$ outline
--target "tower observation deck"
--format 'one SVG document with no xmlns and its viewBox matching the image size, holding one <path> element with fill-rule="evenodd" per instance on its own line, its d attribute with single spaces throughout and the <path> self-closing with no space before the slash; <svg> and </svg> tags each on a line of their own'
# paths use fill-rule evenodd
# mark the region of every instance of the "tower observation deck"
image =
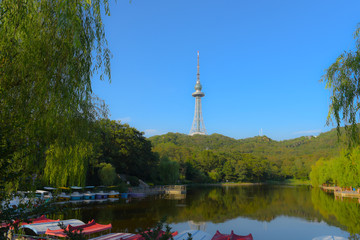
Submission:
<svg viewBox="0 0 360 240">
<path fill-rule="evenodd" d="M 195 97 L 195 110 L 194 117 L 191 129 L 189 135 L 194 135 L 196 134 L 205 135 L 207 134 L 203 120 L 202 113 L 202 111 L 201 98 L 205 96 L 205 94 L 200 90 L 202 90 L 202 86 L 200 82 L 199 63 L 199 52 L 197 52 L 197 79 L 195 87 L 195 92 L 191 94 L 193 95 L 191 96 Z"/>
</svg>

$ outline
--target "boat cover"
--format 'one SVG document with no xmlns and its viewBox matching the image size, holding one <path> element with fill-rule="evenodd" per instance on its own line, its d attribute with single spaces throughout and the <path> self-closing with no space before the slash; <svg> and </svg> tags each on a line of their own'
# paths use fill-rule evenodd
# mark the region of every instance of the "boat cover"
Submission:
<svg viewBox="0 0 360 240">
<path fill-rule="evenodd" d="M 44 223 L 57 222 L 61 220 L 57 219 L 59 220 L 54 220 L 46 218 L 46 217 L 47 216 L 43 215 L 38 218 L 31 219 L 30 218 L 29 223 L 24 222 L 20 224 L 23 225 L 31 224 Z"/>
<path fill-rule="evenodd" d="M 145 238 L 140 234 L 131 234 L 127 236 L 124 236 L 120 239 L 123 240 L 145 240 Z M 178 233 L 177 231 L 170 234 L 173 236 L 173 237 L 177 235 Z M 166 232 L 161 230 L 159 234 L 159 236 L 161 236 Z"/>
<path fill-rule="evenodd" d="M 211 235 L 203 231 L 199 230 L 188 230 L 184 231 L 174 237 L 174 240 L 187 240 L 188 238 L 188 233 L 190 233 L 192 237 L 193 240 L 211 240 Z"/>
<path fill-rule="evenodd" d="M 59 220 L 54 220 L 46 218 L 45 215 L 43 215 L 38 218 L 36 218 L 28 220 L 28 222 L 20 222 L 20 220 L 15 220 L 14 223 L 20 223 L 20 224 L 19 224 L 20 226 L 25 225 L 40 223 L 55 222 L 60 220 L 58 219 Z M 5 227 L 9 227 L 11 225 L 7 224 L 6 225 Z"/>
<path fill-rule="evenodd" d="M 66 228 L 66 230 L 71 232 L 76 231 L 80 231 L 78 230 L 82 229 L 82 234 L 87 235 L 88 235 L 99 232 L 109 230 L 113 227 L 112 226 L 111 224 L 105 225 L 95 223 L 94 219 L 86 224 L 82 225 L 72 226 L 70 223 Z M 47 229 L 45 233 L 47 235 L 55 236 L 60 237 L 66 237 L 66 234 L 65 234 L 63 229 L 59 229 L 53 230 Z"/>
<path fill-rule="evenodd" d="M 119 240 L 123 238 L 125 239 L 132 236 L 136 235 L 138 234 L 126 233 L 111 233 L 104 235 L 94 238 L 88 239 L 91 240 Z"/>
<path fill-rule="evenodd" d="M 230 232 L 232 233 L 228 235 L 226 234 L 221 234 L 218 230 L 214 235 L 211 240 L 253 240 L 253 238 L 251 234 L 244 236 L 237 235 L 233 233 L 233 231 Z"/>
<path fill-rule="evenodd" d="M 85 223 L 79 220 L 75 219 L 69 219 L 71 220 L 67 220 L 48 222 L 43 222 L 30 224 L 26 224 L 20 227 L 21 228 L 28 229 L 34 232 L 34 234 L 39 235 L 45 234 L 46 230 L 48 229 L 53 230 L 60 229 L 59 224 L 60 222 L 67 226 L 70 224 L 73 226 L 75 226 L 84 225 Z"/>
</svg>

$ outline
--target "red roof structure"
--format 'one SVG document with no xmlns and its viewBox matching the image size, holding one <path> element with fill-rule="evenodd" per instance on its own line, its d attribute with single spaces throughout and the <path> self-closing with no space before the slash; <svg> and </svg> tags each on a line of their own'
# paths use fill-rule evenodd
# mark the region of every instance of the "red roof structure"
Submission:
<svg viewBox="0 0 360 240">
<path fill-rule="evenodd" d="M 244 236 L 237 235 L 232 231 L 231 230 L 231 234 L 227 235 L 228 234 L 221 234 L 218 230 L 214 235 L 211 240 L 253 240 L 252 234 L 251 234 Z"/>
<path fill-rule="evenodd" d="M 72 232 L 80 232 L 80 230 L 82 230 L 82 234 L 87 235 L 88 235 L 99 232 L 109 230 L 111 230 L 112 226 L 111 224 L 105 225 L 95 223 L 95 221 L 93 220 L 84 225 L 75 226 L 71 226 L 70 223 L 66 228 L 66 230 Z M 59 237 L 66 237 L 66 235 L 63 229 L 52 230 L 48 229 L 47 229 L 45 233 L 47 235 L 49 235 Z"/>
</svg>

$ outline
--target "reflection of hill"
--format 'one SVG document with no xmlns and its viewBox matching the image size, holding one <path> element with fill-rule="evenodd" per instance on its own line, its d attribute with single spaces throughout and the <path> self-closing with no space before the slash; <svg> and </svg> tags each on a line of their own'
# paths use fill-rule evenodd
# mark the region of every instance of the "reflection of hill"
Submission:
<svg viewBox="0 0 360 240">
<path fill-rule="evenodd" d="M 342 228 L 351 233 L 360 233 L 360 210 L 359 203 L 354 199 L 335 200 L 333 195 L 329 195 L 322 191 L 318 189 L 313 189 L 312 194 L 312 200 L 315 209 L 319 211 L 327 223 L 333 225 L 334 222 L 341 224 L 341 229 Z"/>
<path fill-rule="evenodd" d="M 360 210 L 359 203 L 352 201 L 346 201 L 342 202 L 334 199 L 333 195 L 329 195 L 318 189 L 311 189 L 307 187 L 298 187 L 265 185 L 263 186 L 206 187 L 198 188 L 188 188 L 186 199 L 176 200 L 167 200 L 154 197 L 143 200 L 133 200 L 126 204 L 123 200 L 113 203 L 82 205 L 82 207 L 74 206 L 59 213 L 48 217 L 55 219 L 67 219 L 76 218 L 86 222 L 93 219 L 102 224 L 113 223 L 113 232 L 122 232 L 126 231 L 133 232 L 139 227 L 144 228 L 152 226 L 164 216 L 168 216 L 168 222 L 173 223 L 187 222 L 191 220 L 197 223 L 204 222 L 220 223 L 232 219 L 243 217 L 261 221 L 270 221 L 279 216 L 297 217 L 311 221 L 324 221 L 330 225 L 339 227 L 351 233 L 360 233 Z"/>
<path fill-rule="evenodd" d="M 311 200 L 311 193 L 307 187 L 268 186 L 253 186 L 245 187 L 227 187 L 208 188 L 199 194 L 189 192 L 187 201 L 188 207 L 181 210 L 176 216 L 172 216 L 170 220 L 174 222 L 181 222 L 190 219 L 196 221 L 210 221 L 216 223 L 221 222 L 238 217 L 246 217 L 262 221 L 270 221 L 280 215 L 298 217 L 313 220 L 320 220 L 321 216 L 318 212 L 314 210 Z"/>
</svg>

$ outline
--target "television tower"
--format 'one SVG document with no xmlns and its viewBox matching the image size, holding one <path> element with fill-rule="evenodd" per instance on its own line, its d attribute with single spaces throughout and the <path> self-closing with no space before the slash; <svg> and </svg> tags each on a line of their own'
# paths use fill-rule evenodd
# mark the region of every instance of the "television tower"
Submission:
<svg viewBox="0 0 360 240">
<path fill-rule="evenodd" d="M 191 136 L 196 134 L 205 135 L 207 134 L 203 120 L 202 113 L 201 98 L 205 96 L 205 94 L 200 90 L 202 90 L 202 86 L 200 82 L 199 63 L 199 50 L 197 53 L 197 79 L 195 87 L 195 92 L 191 94 L 193 95 L 191 96 L 195 97 L 195 110 L 194 117 L 191 129 L 189 135 L 191 135 Z"/>
</svg>

